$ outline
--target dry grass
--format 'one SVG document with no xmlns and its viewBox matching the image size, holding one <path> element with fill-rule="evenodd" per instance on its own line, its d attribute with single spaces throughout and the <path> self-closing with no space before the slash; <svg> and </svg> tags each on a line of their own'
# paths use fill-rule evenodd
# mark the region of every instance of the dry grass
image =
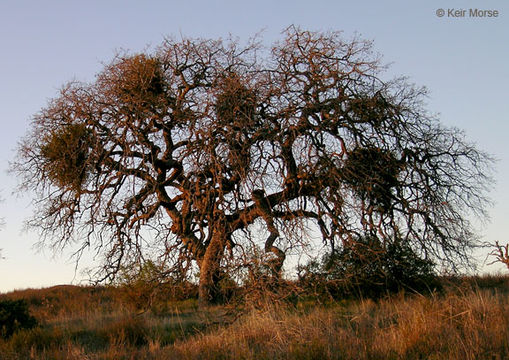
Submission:
<svg viewBox="0 0 509 360">
<path fill-rule="evenodd" d="M 226 308 L 218 307 L 199 311 L 193 302 L 174 304 L 174 309 L 163 316 L 149 313 L 137 315 L 112 298 L 103 309 L 82 308 L 75 297 L 75 310 L 59 310 L 51 317 L 32 304 L 34 315 L 45 320 L 39 328 L 18 332 L 10 340 L 0 341 L 0 360 L 37 359 L 243 359 L 494 359 L 509 359 L 509 287 L 507 278 L 495 277 L 464 281 L 448 287 L 445 293 L 426 297 L 418 295 L 406 296 L 400 295 L 375 302 L 370 300 L 341 302 L 325 306 L 268 306 L 262 309 L 248 311 L 233 321 Z M 98 304 L 99 292 L 90 298 Z"/>
<path fill-rule="evenodd" d="M 509 303 L 506 296 L 477 290 L 460 295 L 449 294 L 444 297 L 433 297 L 393 298 L 376 303 L 369 300 L 326 308 L 317 308 L 307 313 L 297 313 L 280 309 L 250 314 L 237 323 L 218 332 L 199 336 L 175 344 L 174 348 L 182 359 L 198 359 L 202 358 L 217 359 L 504 359 L 509 358 Z"/>
</svg>

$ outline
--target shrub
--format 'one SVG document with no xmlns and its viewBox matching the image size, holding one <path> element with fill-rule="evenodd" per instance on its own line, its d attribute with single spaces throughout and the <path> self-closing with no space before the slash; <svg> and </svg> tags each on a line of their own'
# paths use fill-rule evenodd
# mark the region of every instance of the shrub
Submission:
<svg viewBox="0 0 509 360">
<path fill-rule="evenodd" d="M 18 358 L 29 358 L 27 355 L 30 350 L 40 352 L 47 350 L 59 348 L 68 340 L 63 330 L 57 327 L 36 327 L 28 330 L 15 332 L 9 340 L 9 345 L 15 350 L 18 355 L 23 355 Z M 24 354 L 24 352 L 28 353 Z"/>
<path fill-rule="evenodd" d="M 394 293 L 403 290 L 415 292 L 427 292 L 441 288 L 439 282 L 434 272 L 434 263 L 430 260 L 421 258 L 406 244 L 399 242 L 394 242 L 383 245 L 376 237 L 365 237 L 351 243 L 338 252 L 326 254 L 320 262 L 314 261 L 304 268 L 301 280 L 305 284 L 312 285 L 321 294 L 327 291 L 333 298 L 356 296 L 376 298 L 388 293 Z"/>
<path fill-rule="evenodd" d="M 1 337 L 6 338 L 10 337 L 15 332 L 20 329 L 29 329 L 34 327 L 37 323 L 35 318 L 29 314 L 28 307 L 24 300 L 2 300 L 0 303 L 0 333 Z"/>
<path fill-rule="evenodd" d="M 192 298 L 197 298 L 197 286 L 180 274 L 170 273 L 163 263 L 157 263 L 148 259 L 147 261 L 123 268 L 116 279 L 116 283 L 120 300 L 125 305 L 130 306 L 139 311 L 145 311 L 150 310 L 153 312 L 159 313 L 164 310 L 164 304 L 170 301 L 180 301 Z"/>
</svg>

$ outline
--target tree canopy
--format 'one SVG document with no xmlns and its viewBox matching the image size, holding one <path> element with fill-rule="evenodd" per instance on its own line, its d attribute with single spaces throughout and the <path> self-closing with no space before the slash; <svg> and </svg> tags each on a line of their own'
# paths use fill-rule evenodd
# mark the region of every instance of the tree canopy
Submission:
<svg viewBox="0 0 509 360">
<path fill-rule="evenodd" d="M 468 259 L 468 251 L 478 243 L 469 222 L 470 215 L 485 216 L 491 158 L 467 141 L 460 130 L 443 126 L 423 105 L 427 91 L 401 78 L 383 80 L 385 67 L 373 52 L 372 43 L 356 38 L 347 40 L 338 32 L 310 32 L 292 26 L 284 32 L 283 39 L 268 49 L 253 39 L 244 46 L 233 40 L 185 39 L 168 39 L 152 53 L 120 54 L 100 72 L 92 83 L 70 82 L 33 119 L 28 135 L 21 141 L 13 168 L 21 178 L 21 189 L 36 191 L 36 210 L 29 223 L 40 230 L 44 242 L 60 248 L 77 241 L 82 250 L 91 247 L 104 255 L 101 279 L 111 279 L 122 266 L 155 251 L 182 271 L 195 264 L 200 268 L 200 296 L 203 301 L 214 300 L 214 286 L 229 259 L 241 256 L 256 242 L 270 255 L 274 276 L 280 274 L 287 248 L 310 243 L 317 233 L 332 251 L 360 238 L 377 237 L 381 245 L 402 242 L 424 257 L 456 266 Z"/>
</svg>

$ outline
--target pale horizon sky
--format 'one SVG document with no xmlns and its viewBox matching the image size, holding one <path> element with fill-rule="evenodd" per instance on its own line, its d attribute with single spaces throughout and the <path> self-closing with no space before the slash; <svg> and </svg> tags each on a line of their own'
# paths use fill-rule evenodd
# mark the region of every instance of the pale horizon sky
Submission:
<svg viewBox="0 0 509 360">
<path fill-rule="evenodd" d="M 293 24 L 309 30 L 341 30 L 347 39 L 355 34 L 373 41 L 375 48 L 391 66 L 388 75 L 409 77 L 410 81 L 428 88 L 429 96 L 427 107 L 432 113 L 438 113 L 443 124 L 463 129 L 468 139 L 497 159 L 494 191 L 490 194 L 495 204 L 489 211 L 492 220 L 479 231 L 484 241 L 509 242 L 506 217 L 509 213 L 509 152 L 507 148 L 509 129 L 509 106 L 507 85 L 509 78 L 509 41 L 509 6 L 507 1 L 480 0 L 380 1 L 301 0 L 221 1 L 192 0 L 179 2 L 158 0 L 93 0 L 85 1 L 43 0 L 2 0 L 0 4 L 0 120 L 2 127 L 0 134 L 0 197 L 4 199 L 0 204 L 0 215 L 6 223 L 0 230 L 0 247 L 4 259 L 0 260 L 0 292 L 31 287 L 40 287 L 80 282 L 80 273 L 75 274 L 74 262 L 69 260 L 70 250 L 54 255 L 50 251 L 38 252 L 32 246 L 38 240 L 35 233 L 23 232 L 23 222 L 31 213 L 30 198 L 12 194 L 17 181 L 7 170 L 17 143 L 27 130 L 32 116 L 57 94 L 59 88 L 69 80 L 93 81 L 96 73 L 121 49 L 137 52 L 157 47 L 166 36 L 212 38 L 232 36 L 244 41 L 261 31 L 263 44 L 269 45 L 281 37 L 282 30 Z M 467 10 L 472 8 L 498 10 L 499 16 L 492 18 L 471 18 Z M 482 266 L 485 272 L 509 272 L 501 266 Z M 450 17 L 448 9 L 466 10 L 466 17 Z M 437 16 L 437 9 L 445 9 L 445 17 Z M 479 253 L 480 265 L 487 255 Z"/>
</svg>

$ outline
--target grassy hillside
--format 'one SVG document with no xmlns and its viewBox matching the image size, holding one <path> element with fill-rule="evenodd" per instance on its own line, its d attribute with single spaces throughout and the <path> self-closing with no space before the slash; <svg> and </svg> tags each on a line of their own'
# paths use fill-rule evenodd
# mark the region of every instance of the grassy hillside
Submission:
<svg viewBox="0 0 509 360">
<path fill-rule="evenodd" d="M 221 306 L 199 309 L 195 300 L 164 300 L 164 296 L 159 296 L 144 312 L 138 303 L 126 294 L 125 289 L 98 287 L 59 286 L 45 289 L 17 291 L 0 295 L 0 299 L 23 299 L 27 302 L 30 312 L 38 320 L 38 326 L 32 329 L 18 331 L 10 338 L 0 340 L 0 360 L 23 359 L 247 359 L 509 359 L 509 277 L 485 277 L 462 279 L 443 279 L 445 292 L 428 296 L 416 295 L 398 295 L 378 300 L 347 300 L 317 305 L 316 299 L 298 301 L 291 304 L 267 302 L 264 306 Z"/>
</svg>

